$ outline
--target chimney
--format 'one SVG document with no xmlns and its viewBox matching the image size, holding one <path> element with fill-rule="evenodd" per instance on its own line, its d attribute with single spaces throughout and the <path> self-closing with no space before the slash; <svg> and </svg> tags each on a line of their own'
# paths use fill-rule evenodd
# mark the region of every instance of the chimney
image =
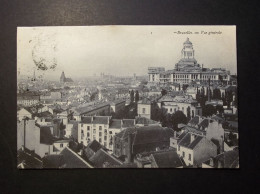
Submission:
<svg viewBox="0 0 260 194">
<path fill-rule="evenodd" d="M 209 85 L 208 90 L 208 102 L 210 102 L 210 79 L 209 77 L 208 82 Z"/>
<path fill-rule="evenodd" d="M 127 152 L 128 150 L 127 155 L 127 162 L 130 163 L 132 162 L 132 135 L 129 131 L 128 136 L 128 148 Z"/>
<path fill-rule="evenodd" d="M 174 131 L 174 138 L 176 138 L 177 134 L 176 136 L 176 131 Z"/>
<path fill-rule="evenodd" d="M 189 142 L 193 142 L 195 140 L 196 136 L 193 134 L 191 134 L 191 141 Z"/>
</svg>

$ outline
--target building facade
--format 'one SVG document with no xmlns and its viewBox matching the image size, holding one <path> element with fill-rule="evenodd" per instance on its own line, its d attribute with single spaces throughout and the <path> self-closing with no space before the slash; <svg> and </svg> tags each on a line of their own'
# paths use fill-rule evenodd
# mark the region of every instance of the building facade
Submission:
<svg viewBox="0 0 260 194">
<path fill-rule="evenodd" d="M 149 83 L 160 84 L 175 83 L 184 84 L 188 84 L 194 81 L 200 83 L 207 82 L 208 79 L 211 79 L 212 82 L 218 82 L 223 81 L 230 82 L 230 72 L 225 69 L 221 68 L 214 68 L 210 69 L 206 68 L 203 68 L 203 65 L 198 64 L 196 59 L 194 58 L 195 54 L 195 50 L 193 49 L 193 45 L 188 38 L 183 44 L 183 48 L 181 52 L 182 57 L 176 65 L 175 63 L 175 69 L 166 71 L 163 67 L 148 67 Z"/>
</svg>

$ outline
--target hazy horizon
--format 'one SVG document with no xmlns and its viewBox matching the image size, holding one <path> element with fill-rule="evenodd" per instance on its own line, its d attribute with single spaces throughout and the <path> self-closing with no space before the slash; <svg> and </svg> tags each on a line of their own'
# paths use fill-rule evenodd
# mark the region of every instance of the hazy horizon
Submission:
<svg viewBox="0 0 260 194">
<path fill-rule="evenodd" d="M 80 27 L 73 26 L 69 27 L 18 27 L 17 32 L 17 68 L 21 75 L 28 76 L 32 76 L 35 69 L 37 76 L 42 76 L 47 79 L 59 79 L 62 71 L 64 71 L 66 76 L 73 79 L 96 75 L 98 76 L 102 73 L 121 76 L 133 76 L 134 72 L 137 76 L 147 75 L 147 68 L 151 66 L 158 66 L 165 67 L 166 70 L 174 69 L 175 65 L 181 58 L 181 51 L 183 47 L 183 43 L 189 37 L 195 51 L 195 59 L 206 68 L 225 68 L 231 71 L 231 74 L 237 74 L 236 43 L 236 31 L 235 26 L 82 26 Z M 43 70 L 37 70 L 35 63 L 44 63 L 49 67 L 53 66 L 53 69 Z M 198 31 L 200 34 L 176 34 L 175 31 Z M 204 35 L 200 31 L 221 31 L 221 34 Z"/>
</svg>

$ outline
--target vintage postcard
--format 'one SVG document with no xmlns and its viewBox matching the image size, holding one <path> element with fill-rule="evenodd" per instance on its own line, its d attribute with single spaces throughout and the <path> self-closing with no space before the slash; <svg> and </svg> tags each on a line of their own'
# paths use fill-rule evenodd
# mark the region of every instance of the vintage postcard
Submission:
<svg viewBox="0 0 260 194">
<path fill-rule="evenodd" d="M 17 27 L 17 169 L 36 168 L 160 168 L 239 168 L 239 150 L 237 78 L 236 33 L 236 26 L 66 26 L 48 27 Z"/>
</svg>

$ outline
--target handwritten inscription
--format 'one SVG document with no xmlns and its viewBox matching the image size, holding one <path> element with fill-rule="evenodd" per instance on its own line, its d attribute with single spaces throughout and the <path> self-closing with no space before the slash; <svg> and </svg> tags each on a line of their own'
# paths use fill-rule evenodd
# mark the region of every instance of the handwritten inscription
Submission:
<svg viewBox="0 0 260 194">
<path fill-rule="evenodd" d="M 172 33 L 180 35 L 184 34 L 188 34 L 203 35 L 219 35 L 223 33 L 220 31 L 205 31 L 201 30 L 203 31 L 176 31 Z"/>
</svg>

